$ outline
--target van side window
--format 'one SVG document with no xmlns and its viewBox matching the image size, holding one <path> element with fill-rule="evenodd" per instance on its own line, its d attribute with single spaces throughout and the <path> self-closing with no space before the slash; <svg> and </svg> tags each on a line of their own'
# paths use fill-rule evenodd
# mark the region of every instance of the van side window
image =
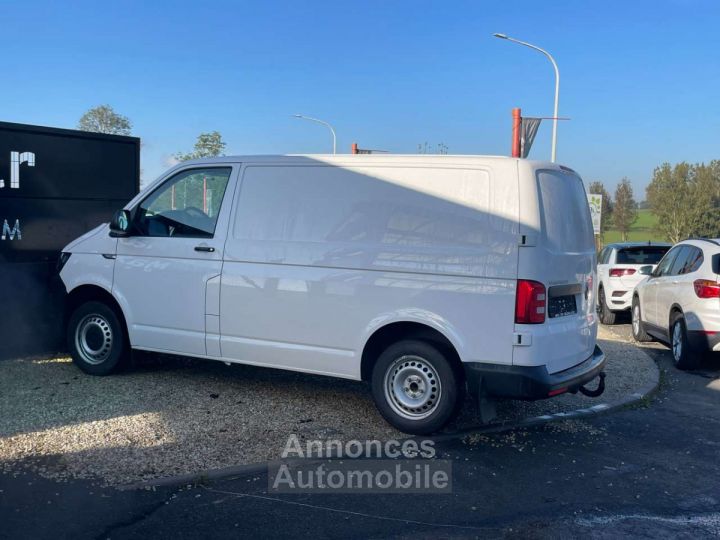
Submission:
<svg viewBox="0 0 720 540">
<path fill-rule="evenodd" d="M 139 206 L 133 223 L 136 234 L 155 237 L 190 237 L 209 238 L 213 237 L 218 216 L 231 172 L 231 167 L 209 168 L 183 170 L 166 181 L 146 198 Z"/>
</svg>

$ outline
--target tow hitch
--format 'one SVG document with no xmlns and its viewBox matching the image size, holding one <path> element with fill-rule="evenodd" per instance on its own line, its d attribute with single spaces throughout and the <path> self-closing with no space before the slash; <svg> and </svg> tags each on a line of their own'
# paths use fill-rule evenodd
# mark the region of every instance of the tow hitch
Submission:
<svg viewBox="0 0 720 540">
<path fill-rule="evenodd" d="M 599 379 L 598 386 L 594 391 L 582 386 L 577 389 L 584 395 L 588 397 L 598 397 L 604 393 L 605 387 L 605 378 L 606 374 L 602 371 L 598 375 Z"/>
</svg>

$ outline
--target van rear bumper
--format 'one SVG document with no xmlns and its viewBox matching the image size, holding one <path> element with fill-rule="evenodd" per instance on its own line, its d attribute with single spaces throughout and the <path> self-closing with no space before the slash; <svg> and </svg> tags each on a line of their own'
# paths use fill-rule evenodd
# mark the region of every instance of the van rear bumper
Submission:
<svg viewBox="0 0 720 540">
<path fill-rule="evenodd" d="M 563 371 L 551 374 L 547 370 L 545 366 L 519 366 L 478 363 L 464 363 L 465 373 L 469 391 L 477 396 L 481 390 L 489 396 L 522 400 L 534 400 L 543 399 L 567 392 L 576 393 L 579 388 L 596 378 L 605 367 L 606 359 L 601 349 L 596 345 L 592 355 L 581 363 Z"/>
</svg>

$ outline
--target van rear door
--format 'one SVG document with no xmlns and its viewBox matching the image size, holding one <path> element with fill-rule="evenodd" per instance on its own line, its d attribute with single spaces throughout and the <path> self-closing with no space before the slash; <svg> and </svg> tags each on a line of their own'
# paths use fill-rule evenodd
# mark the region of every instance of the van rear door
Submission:
<svg viewBox="0 0 720 540">
<path fill-rule="evenodd" d="M 593 284 L 596 278 L 596 255 L 592 225 L 587 198 L 582 181 L 574 171 L 549 164 L 543 165 L 520 161 L 521 234 L 525 235 L 526 241 L 519 251 L 518 278 L 538 281 L 546 287 L 545 322 L 538 324 L 516 324 L 516 333 L 528 334 L 528 339 L 520 340 L 521 345 L 514 348 L 513 363 L 519 365 L 546 365 L 549 373 L 555 373 L 577 365 L 592 356 L 596 342 L 597 326 L 594 309 Z"/>
</svg>

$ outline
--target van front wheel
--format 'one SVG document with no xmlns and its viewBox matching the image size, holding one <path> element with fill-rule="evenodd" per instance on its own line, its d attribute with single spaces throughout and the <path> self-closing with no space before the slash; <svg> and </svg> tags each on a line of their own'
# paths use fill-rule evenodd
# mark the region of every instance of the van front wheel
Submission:
<svg viewBox="0 0 720 540">
<path fill-rule="evenodd" d="M 67 344 L 74 362 L 80 369 L 86 373 L 94 375 L 107 375 L 121 367 L 129 353 L 125 331 L 123 326 L 115 312 L 106 304 L 95 301 L 90 301 L 79 306 L 72 314 L 69 320 L 67 331 Z"/>
<path fill-rule="evenodd" d="M 440 429 L 452 419 L 462 401 L 462 387 L 457 373 L 446 356 L 436 348 L 428 343 L 416 340 L 403 340 L 390 346 L 382 353 L 373 367 L 372 380 L 372 392 L 375 403 L 382 416 L 393 426 L 406 433 L 418 435 L 430 434 Z"/>
</svg>

